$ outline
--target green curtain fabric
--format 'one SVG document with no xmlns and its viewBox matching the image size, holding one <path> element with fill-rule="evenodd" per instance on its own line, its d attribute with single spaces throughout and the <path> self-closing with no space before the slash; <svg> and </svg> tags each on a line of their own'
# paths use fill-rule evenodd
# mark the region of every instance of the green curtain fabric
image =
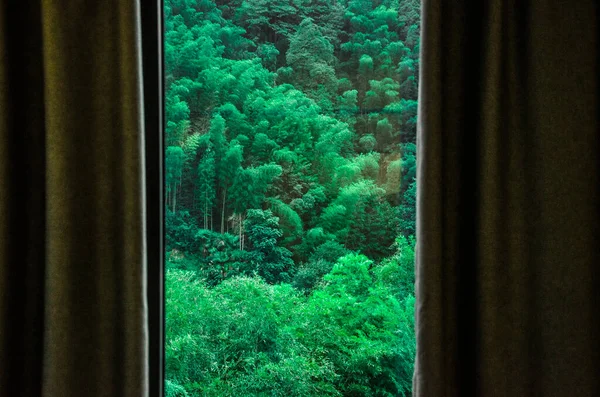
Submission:
<svg viewBox="0 0 600 397">
<path fill-rule="evenodd" d="M 600 273 L 599 186 L 600 176 L 598 8 L 595 1 L 557 2 L 543 0 L 483 2 L 423 1 L 418 153 L 417 290 L 417 359 L 414 377 L 414 395 L 418 397 L 511 396 L 600 396 Z"/>
<path fill-rule="evenodd" d="M 0 4 L 0 396 L 96 397 L 145 396 L 148 392 L 148 370 L 144 196 L 143 117 L 139 4 L 137 0 L 113 0 L 98 2 L 61 0 L 29 1 L 2 0 Z"/>
</svg>

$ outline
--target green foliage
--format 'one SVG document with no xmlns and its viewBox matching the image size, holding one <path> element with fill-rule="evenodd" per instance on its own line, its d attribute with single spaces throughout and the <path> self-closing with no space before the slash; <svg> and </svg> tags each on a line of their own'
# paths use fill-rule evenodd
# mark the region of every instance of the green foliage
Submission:
<svg viewBox="0 0 600 397">
<path fill-rule="evenodd" d="M 415 277 L 414 265 L 415 255 L 414 249 L 415 247 L 415 240 L 412 236 L 408 238 L 403 236 L 399 236 L 394 243 L 395 253 L 381 262 L 374 270 L 377 276 L 384 284 L 398 288 L 393 292 L 400 300 L 415 293 L 414 289 Z"/>
<path fill-rule="evenodd" d="M 340 258 L 352 252 L 339 243 L 328 238 L 324 234 L 315 239 L 324 242 L 312 250 L 309 257 L 309 261 L 300 267 L 294 277 L 293 284 L 296 288 L 301 289 L 308 292 L 314 289 L 317 283 L 321 282 L 322 278 L 332 270 L 335 262 Z M 322 229 L 313 229 L 313 232 L 322 233 Z"/>
<path fill-rule="evenodd" d="M 167 204 L 172 205 L 172 210 L 176 211 L 176 203 L 178 186 L 182 183 L 181 182 L 185 155 L 181 147 L 177 146 L 170 146 L 166 148 L 165 161 L 165 181 L 167 197 Z"/>
<path fill-rule="evenodd" d="M 165 347 L 166 367 L 170 382 L 169 389 L 180 391 L 177 385 L 182 385 L 190 396 L 283 395 L 299 396 L 396 395 L 409 396 L 415 348 L 414 335 L 414 297 L 410 294 L 400 297 L 392 282 L 402 277 L 403 256 L 410 256 L 411 245 L 401 240 L 402 252 L 379 267 L 364 256 L 353 254 L 340 258 L 312 294 L 305 296 L 288 285 L 269 285 L 260 278 L 233 277 L 210 289 L 193 271 L 168 270 L 166 276 L 166 332 L 168 336 Z"/>
<path fill-rule="evenodd" d="M 185 389 L 184 387 L 173 381 L 167 380 L 165 380 L 165 389 L 164 396 L 167 397 L 189 397 L 189 395 Z"/>
<path fill-rule="evenodd" d="M 212 222 L 208 222 L 212 220 L 212 212 L 216 198 L 216 183 L 215 158 L 213 152 L 208 152 L 199 163 L 197 170 L 196 193 L 197 200 L 200 213 L 203 219 L 203 227 L 206 229 L 212 228 Z"/>
<path fill-rule="evenodd" d="M 414 209 L 416 206 L 416 181 L 413 181 L 409 186 L 405 192 L 403 196 L 402 202 L 399 208 L 400 214 L 400 228 L 402 232 L 406 236 L 415 236 L 416 228 L 416 214 Z"/>
<path fill-rule="evenodd" d="M 167 396 L 410 396 L 414 352 L 414 250 L 416 190 L 416 133 L 418 100 L 420 0 L 310 0 L 167 0 L 164 4 L 165 28 L 165 176 L 167 287 Z"/>
<path fill-rule="evenodd" d="M 279 218 L 275 217 L 270 209 L 265 211 L 253 209 L 248 211 L 244 226 L 249 242 L 249 267 L 243 270 L 247 273 L 254 273 L 259 275 L 269 283 L 282 282 L 289 282 L 293 265 L 291 257 L 291 252 L 287 249 L 278 245 L 278 241 L 284 235 L 279 226 Z"/>
<path fill-rule="evenodd" d="M 399 197 L 402 186 L 403 181 L 402 176 L 403 169 L 401 160 L 393 160 L 388 163 L 386 171 L 386 194 L 392 196 L 394 202 L 396 202 Z"/>
<path fill-rule="evenodd" d="M 319 260 L 315 261 L 311 261 L 301 266 L 298 270 L 294 277 L 292 285 L 296 288 L 304 291 L 308 293 L 313 290 L 317 284 L 323 277 L 325 275 L 331 271 L 333 264 L 324 260 Z"/>
<path fill-rule="evenodd" d="M 172 93 L 170 92 L 166 95 L 165 112 L 167 119 L 166 131 L 167 143 L 169 145 L 175 145 L 180 143 L 184 135 L 187 125 L 188 127 L 190 111 L 187 103 L 180 98 L 179 95 L 168 95 Z"/>
<path fill-rule="evenodd" d="M 333 66 L 334 60 L 333 51 L 334 49 L 330 42 L 325 38 L 318 27 L 311 18 L 306 18 L 301 22 L 299 27 L 295 34 L 290 38 L 290 45 L 286 57 L 287 64 L 294 70 L 295 80 L 299 86 L 308 89 L 315 89 L 318 85 L 322 85 L 332 92 L 336 89 L 335 85 L 337 82 Z"/>
<path fill-rule="evenodd" d="M 302 220 L 296 211 L 291 206 L 280 200 L 271 198 L 268 201 L 271 207 L 273 214 L 279 218 L 281 227 L 283 232 L 283 244 L 286 245 L 298 240 L 302 236 L 303 230 L 303 224 Z"/>
<path fill-rule="evenodd" d="M 408 187 L 416 178 L 416 145 L 413 143 L 405 143 L 401 148 L 402 155 L 401 166 L 402 171 L 401 186 L 401 191 L 404 192 Z"/>
<path fill-rule="evenodd" d="M 190 215 L 188 211 L 180 211 L 175 213 L 167 209 L 165 212 L 165 228 L 168 232 L 166 233 L 165 244 L 166 251 L 169 252 L 174 249 L 184 252 L 193 252 L 194 246 L 195 236 L 198 230 L 195 220 Z"/>
<path fill-rule="evenodd" d="M 377 141 L 375 137 L 371 134 L 367 134 L 360 138 L 359 144 L 361 148 L 362 149 L 366 152 L 372 152 L 375 147 L 377 143 Z"/>
<path fill-rule="evenodd" d="M 198 275 L 204 279 L 208 285 L 212 286 L 217 285 L 224 280 L 240 274 L 242 268 L 246 259 L 245 253 L 239 249 L 239 237 L 228 233 L 219 233 L 207 230 L 199 230 L 195 236 L 195 251 L 196 253 L 194 265 L 183 268 L 197 271 Z"/>
<path fill-rule="evenodd" d="M 412 320 L 414 299 L 401 302 L 396 298 L 391 286 L 387 285 L 372 274 L 370 269 L 375 265 L 363 255 L 349 255 L 340 259 L 329 274 L 325 276 L 326 284 L 311 295 L 304 310 L 306 326 L 302 342 L 324 355 L 324 359 L 332 363 L 340 377 L 336 385 L 343 395 L 377 396 L 382 395 L 410 395 L 410 387 L 412 375 L 412 359 L 414 352 L 414 333 Z"/>
<path fill-rule="evenodd" d="M 166 331 L 169 338 L 165 346 L 166 360 L 166 371 L 172 379 L 185 387 L 191 396 L 287 395 L 300 396 L 340 395 L 331 384 L 336 378 L 334 370 L 327 362 L 316 362 L 304 346 L 297 341 L 297 325 L 303 321 L 298 315 L 298 307 L 304 304 L 299 295 L 289 285 L 271 286 L 257 278 L 235 278 L 224 282 L 213 289 L 209 288 L 191 272 L 171 270 L 167 272 L 166 289 L 166 309 L 169 314 L 166 324 Z"/>
<path fill-rule="evenodd" d="M 359 65 L 358 72 L 362 78 L 368 80 L 372 75 L 374 67 L 373 58 L 367 54 L 363 54 L 360 59 L 359 61 Z"/>
</svg>

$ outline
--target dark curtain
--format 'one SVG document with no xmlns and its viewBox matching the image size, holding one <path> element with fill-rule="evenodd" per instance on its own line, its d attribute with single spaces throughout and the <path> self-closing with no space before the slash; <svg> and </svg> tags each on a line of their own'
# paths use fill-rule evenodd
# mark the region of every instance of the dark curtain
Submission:
<svg viewBox="0 0 600 397">
<path fill-rule="evenodd" d="M 2 0 L 0 4 L 0 396 L 96 397 L 143 396 L 147 394 L 147 316 L 145 277 L 143 129 L 139 5 L 136 0 L 83 1 L 58 0 Z"/>
<path fill-rule="evenodd" d="M 415 397 L 463 396 L 600 396 L 600 220 L 599 181 L 600 177 L 598 7 L 593 0 L 572 1 L 518 0 L 476 2 L 425 0 L 422 7 L 421 76 L 419 117 L 417 299 L 417 359 L 414 377 Z"/>
</svg>

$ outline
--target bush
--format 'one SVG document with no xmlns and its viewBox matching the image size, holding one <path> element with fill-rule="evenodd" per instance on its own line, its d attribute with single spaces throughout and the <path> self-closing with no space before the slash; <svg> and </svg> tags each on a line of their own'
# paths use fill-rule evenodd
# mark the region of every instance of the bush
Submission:
<svg viewBox="0 0 600 397">
<path fill-rule="evenodd" d="M 165 386 L 164 384 L 165 392 L 165 397 L 188 397 L 189 395 L 185 389 L 184 387 L 173 381 L 167 380 L 165 380 Z"/>
<path fill-rule="evenodd" d="M 174 249 L 186 253 L 192 252 L 198 227 L 193 217 L 186 211 L 173 212 L 167 209 L 165 210 L 165 244 L 166 254 L 170 253 Z"/>
</svg>

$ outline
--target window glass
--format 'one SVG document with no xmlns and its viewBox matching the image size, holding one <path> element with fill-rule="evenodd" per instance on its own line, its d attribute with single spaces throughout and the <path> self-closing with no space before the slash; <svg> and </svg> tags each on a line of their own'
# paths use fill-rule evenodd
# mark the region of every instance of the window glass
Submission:
<svg viewBox="0 0 600 397">
<path fill-rule="evenodd" d="M 166 327 L 165 332 L 166 396 L 410 396 L 415 348 L 414 319 L 414 273 L 416 165 L 416 136 L 420 3 L 416 0 L 165 0 L 165 199 Z"/>
</svg>

